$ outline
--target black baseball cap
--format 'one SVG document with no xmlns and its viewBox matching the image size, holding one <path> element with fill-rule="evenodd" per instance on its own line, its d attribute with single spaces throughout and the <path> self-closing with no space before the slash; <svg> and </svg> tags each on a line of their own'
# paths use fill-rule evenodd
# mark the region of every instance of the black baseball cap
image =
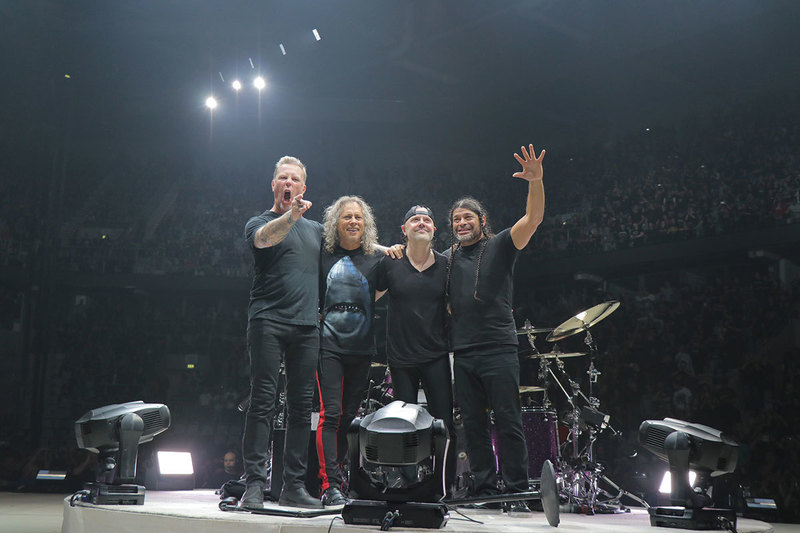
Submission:
<svg viewBox="0 0 800 533">
<path fill-rule="evenodd" d="M 407 211 L 403 219 L 403 224 L 412 217 L 416 215 L 425 215 L 431 218 L 431 220 L 435 222 L 434 216 L 432 211 L 429 207 L 418 205 L 414 205 Z"/>
</svg>

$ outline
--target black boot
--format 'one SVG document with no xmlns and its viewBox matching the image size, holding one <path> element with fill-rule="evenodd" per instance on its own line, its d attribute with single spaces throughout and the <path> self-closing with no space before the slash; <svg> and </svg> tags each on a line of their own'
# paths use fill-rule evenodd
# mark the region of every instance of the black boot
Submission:
<svg viewBox="0 0 800 533">
<path fill-rule="evenodd" d="M 315 509 L 323 509 L 323 503 L 318 499 L 311 496 L 304 486 L 294 487 L 287 487 L 285 484 L 284 486 L 279 499 L 279 504 L 282 506 L 286 506 Z"/>
<path fill-rule="evenodd" d="M 246 490 L 239 503 L 239 506 L 246 509 L 263 509 L 264 495 L 264 485 L 254 483 L 246 486 Z"/>
</svg>

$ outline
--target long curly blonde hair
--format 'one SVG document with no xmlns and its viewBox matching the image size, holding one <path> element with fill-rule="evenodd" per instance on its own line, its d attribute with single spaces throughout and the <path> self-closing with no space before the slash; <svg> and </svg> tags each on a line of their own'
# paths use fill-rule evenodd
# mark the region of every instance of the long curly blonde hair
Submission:
<svg viewBox="0 0 800 533">
<path fill-rule="evenodd" d="M 326 208 L 323 215 L 324 237 L 324 247 L 327 252 L 333 253 L 334 249 L 339 243 L 339 237 L 337 227 L 338 218 L 346 205 L 350 203 L 357 203 L 361 208 L 364 219 L 364 231 L 361 240 L 361 246 L 365 254 L 372 254 L 376 252 L 376 246 L 378 243 L 378 233 L 377 228 L 371 207 L 360 196 L 342 196 L 331 205 Z"/>
</svg>

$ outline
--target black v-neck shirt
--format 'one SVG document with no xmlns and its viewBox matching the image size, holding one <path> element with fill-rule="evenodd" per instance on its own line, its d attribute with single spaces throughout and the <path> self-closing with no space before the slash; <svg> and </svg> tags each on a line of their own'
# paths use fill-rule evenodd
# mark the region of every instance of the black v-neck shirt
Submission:
<svg viewBox="0 0 800 533">
<path fill-rule="evenodd" d="M 391 366 L 412 366 L 424 364 L 440 357 L 448 352 L 447 336 L 445 325 L 445 303 L 444 294 L 446 274 L 446 258 L 434 250 L 435 262 L 421 273 L 412 265 L 407 256 L 396 260 L 385 256 L 379 264 L 377 290 L 388 290 L 387 349 L 387 360 Z"/>
</svg>

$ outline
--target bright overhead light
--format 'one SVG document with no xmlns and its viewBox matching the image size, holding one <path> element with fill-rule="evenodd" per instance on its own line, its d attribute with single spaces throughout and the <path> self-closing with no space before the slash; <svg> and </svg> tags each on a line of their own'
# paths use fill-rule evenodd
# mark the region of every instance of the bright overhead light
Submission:
<svg viewBox="0 0 800 533">
<path fill-rule="evenodd" d="M 240 81 L 237 79 L 232 82 L 232 88 L 237 91 L 241 90 L 242 89 L 242 85 Z"/>
<path fill-rule="evenodd" d="M 259 90 L 259 91 L 264 89 L 266 87 L 266 83 L 263 77 L 259 76 L 254 79 L 253 83 L 255 88 Z"/>
<path fill-rule="evenodd" d="M 317 29 L 315 27 L 312 32 L 316 40 L 319 41 L 321 40 L 321 37 Z"/>
<path fill-rule="evenodd" d="M 212 96 L 210 96 L 205 100 L 205 104 L 207 108 L 211 110 L 215 109 L 218 105 L 218 104 L 217 100 Z"/>
</svg>

